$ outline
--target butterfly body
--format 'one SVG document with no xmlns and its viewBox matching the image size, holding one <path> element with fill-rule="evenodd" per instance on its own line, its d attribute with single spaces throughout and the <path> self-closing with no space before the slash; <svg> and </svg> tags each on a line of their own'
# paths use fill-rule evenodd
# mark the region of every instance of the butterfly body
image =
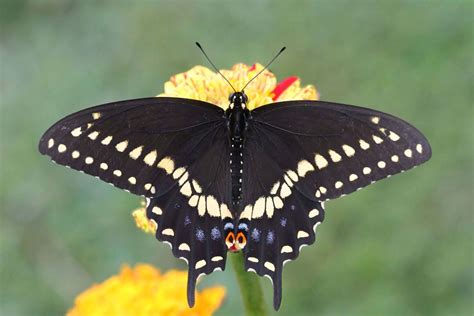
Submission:
<svg viewBox="0 0 474 316">
<path fill-rule="evenodd" d="M 355 191 L 376 181 L 417 166 L 431 157 L 431 149 L 425 137 L 411 125 L 391 115 L 365 108 L 320 101 L 289 101 L 266 105 L 250 111 L 246 108 L 247 98 L 243 92 L 236 92 L 230 98 L 230 107 L 225 111 L 215 105 L 195 100 L 163 97 L 139 99 L 109 103 L 80 111 L 64 118 L 47 130 L 40 140 L 39 149 L 41 153 L 49 156 L 56 162 L 97 177 L 115 186 L 147 199 L 147 216 L 156 226 L 156 238 L 170 245 L 174 256 L 188 263 L 188 303 L 193 306 L 196 281 L 200 276 L 224 269 L 227 252 L 242 251 L 245 258 L 245 269 L 270 278 L 274 288 L 274 308 L 279 309 L 282 296 L 282 273 L 284 263 L 297 258 L 302 247 L 313 243 L 316 238 L 316 229 L 324 218 L 324 202 Z"/>
</svg>

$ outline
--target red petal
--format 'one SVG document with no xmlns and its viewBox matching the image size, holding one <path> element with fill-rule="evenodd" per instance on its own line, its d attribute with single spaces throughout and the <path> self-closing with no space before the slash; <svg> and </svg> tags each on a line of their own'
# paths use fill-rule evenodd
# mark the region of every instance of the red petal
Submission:
<svg viewBox="0 0 474 316">
<path fill-rule="evenodd" d="M 273 100 L 277 100 L 282 93 L 290 86 L 296 81 L 299 79 L 299 78 L 295 76 L 292 76 L 285 79 L 278 84 L 273 91 Z"/>
<path fill-rule="evenodd" d="M 256 69 L 256 64 L 254 64 L 247 70 L 252 71 Z"/>
</svg>

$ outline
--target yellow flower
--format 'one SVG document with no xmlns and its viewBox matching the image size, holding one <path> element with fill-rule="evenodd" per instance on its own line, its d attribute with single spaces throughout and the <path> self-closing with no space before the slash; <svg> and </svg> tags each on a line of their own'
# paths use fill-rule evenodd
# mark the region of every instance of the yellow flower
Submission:
<svg viewBox="0 0 474 316">
<path fill-rule="evenodd" d="M 226 109 L 229 103 L 228 98 L 233 91 L 229 85 L 220 75 L 205 67 L 201 66 L 196 66 L 185 72 L 172 76 L 169 81 L 165 83 L 164 92 L 158 96 L 177 97 L 195 99 L 212 103 Z M 319 96 L 315 87 L 311 85 L 301 88 L 300 78 L 293 76 L 285 79 L 278 84 L 275 75 L 268 70 L 266 70 L 248 85 L 245 91 L 249 99 L 247 106 L 249 110 L 251 110 L 262 105 L 279 101 L 292 100 L 318 100 Z M 236 64 L 229 70 L 221 70 L 222 74 L 227 78 L 236 89 L 240 89 L 254 76 L 263 69 L 262 65 L 258 63 L 252 66 L 248 66 L 244 64 Z"/>
<path fill-rule="evenodd" d="M 178 315 L 182 316 L 193 315 L 211 315 L 221 304 L 225 295 L 225 288 L 218 286 L 208 288 L 196 294 L 196 305 L 191 310 L 187 304 L 186 297 L 187 273 L 183 271 L 171 270 L 164 274 L 150 265 L 144 264 L 137 264 L 133 269 L 128 266 L 123 266 L 119 274 L 111 277 L 102 283 L 93 286 L 82 293 L 76 298 L 75 305 L 66 315 L 70 316 L 137 315 Z"/>
<path fill-rule="evenodd" d="M 157 229 L 157 223 L 147 218 L 146 213 L 145 203 L 143 202 L 142 201 L 142 206 L 139 208 L 135 209 L 132 213 L 132 215 L 138 228 L 139 228 L 144 231 L 144 232 L 149 233 L 154 235 Z"/>
</svg>

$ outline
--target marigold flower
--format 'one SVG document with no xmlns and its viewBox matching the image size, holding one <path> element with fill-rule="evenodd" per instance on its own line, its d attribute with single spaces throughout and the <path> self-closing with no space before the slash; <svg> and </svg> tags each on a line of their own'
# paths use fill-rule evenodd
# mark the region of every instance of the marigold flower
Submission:
<svg viewBox="0 0 474 316">
<path fill-rule="evenodd" d="M 102 283 L 94 285 L 82 293 L 76 298 L 75 305 L 66 315 L 70 316 L 135 315 L 139 316 L 144 315 L 211 315 L 221 304 L 225 295 L 225 288 L 218 286 L 205 289 L 197 294 L 196 304 L 192 310 L 188 306 L 186 300 L 187 273 L 183 271 L 171 270 L 163 274 L 158 269 L 146 264 L 137 264 L 134 269 L 123 265 L 119 274 L 111 277 Z"/>
</svg>

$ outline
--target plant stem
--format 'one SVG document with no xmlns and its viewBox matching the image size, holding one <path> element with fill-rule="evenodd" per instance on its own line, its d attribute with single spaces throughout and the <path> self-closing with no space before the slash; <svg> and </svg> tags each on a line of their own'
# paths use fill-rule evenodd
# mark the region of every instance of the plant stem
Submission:
<svg viewBox="0 0 474 316">
<path fill-rule="evenodd" d="M 240 289 L 245 309 L 246 316 L 264 316 L 268 315 L 268 313 L 264 299 L 262 289 L 260 284 L 260 280 L 254 275 L 246 271 L 244 267 L 244 259 L 243 254 L 239 252 L 240 253 L 229 253 L 228 256 L 232 262 L 232 265 L 235 272 L 236 276 Z"/>
</svg>

